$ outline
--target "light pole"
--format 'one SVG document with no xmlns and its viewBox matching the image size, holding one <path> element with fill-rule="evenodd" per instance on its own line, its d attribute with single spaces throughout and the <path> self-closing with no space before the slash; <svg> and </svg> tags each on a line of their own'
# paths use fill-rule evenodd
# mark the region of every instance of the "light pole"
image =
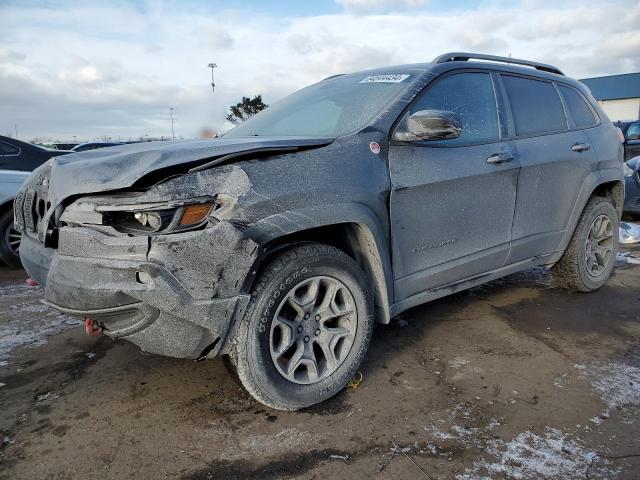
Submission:
<svg viewBox="0 0 640 480">
<path fill-rule="evenodd" d="M 214 69 L 217 68 L 217 64 L 213 63 L 209 63 L 207 67 L 211 68 L 211 80 L 212 92 L 213 94 L 215 90 L 214 73 Z"/>
<path fill-rule="evenodd" d="M 174 107 L 170 107 L 171 123 L 172 136 L 172 140 L 175 140 L 174 128 L 174 124 L 173 113 Z"/>
</svg>

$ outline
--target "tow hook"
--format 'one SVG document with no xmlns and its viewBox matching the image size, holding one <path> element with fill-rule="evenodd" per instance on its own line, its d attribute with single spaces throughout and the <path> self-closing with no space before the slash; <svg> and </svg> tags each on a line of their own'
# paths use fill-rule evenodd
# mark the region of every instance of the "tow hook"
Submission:
<svg viewBox="0 0 640 480">
<path fill-rule="evenodd" d="M 86 317 L 84 318 L 85 328 L 87 335 L 97 337 L 102 335 L 103 330 L 99 323 L 94 321 L 92 318 Z"/>
</svg>

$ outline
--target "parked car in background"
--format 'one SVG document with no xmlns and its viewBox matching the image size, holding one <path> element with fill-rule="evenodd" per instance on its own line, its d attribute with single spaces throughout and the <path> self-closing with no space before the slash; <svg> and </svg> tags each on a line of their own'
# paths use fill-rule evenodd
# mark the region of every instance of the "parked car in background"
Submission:
<svg viewBox="0 0 640 480">
<path fill-rule="evenodd" d="M 448 52 L 430 63 L 396 66 L 330 77 L 290 95 L 214 140 L 142 143 L 53 160 L 34 171 L 15 200 L 16 224 L 23 235 L 20 256 L 29 275 L 45 288 L 45 302 L 63 312 L 85 319 L 87 333 L 128 339 L 150 353 L 197 359 L 228 355 L 247 391 L 264 404 L 277 409 L 296 411 L 338 394 L 356 374 L 367 351 L 375 321 L 383 323 L 411 307 L 538 265 L 550 266 L 558 285 L 582 292 L 597 290 L 608 280 L 615 262 L 623 200 L 623 150 L 618 132 L 585 86 L 552 66 L 511 58 Z"/>
<path fill-rule="evenodd" d="M 44 163 L 52 157 L 66 154 L 71 152 L 63 150 L 50 149 L 4 136 L 0 136 L 0 169 L 5 170 L 28 171 L 28 173 Z"/>
<path fill-rule="evenodd" d="M 625 184 L 625 194 L 624 213 L 635 217 L 640 215 L 640 155 L 627 161 L 624 168 Z"/>
<path fill-rule="evenodd" d="M 129 142 L 85 142 L 87 143 L 82 143 L 75 146 L 71 149 L 74 152 L 79 152 L 91 150 L 113 146 L 122 145 Z"/>
<path fill-rule="evenodd" d="M 70 150 L 79 144 L 77 142 L 73 143 L 67 142 L 54 142 L 56 143 L 52 144 L 56 149 L 61 150 Z"/>
<path fill-rule="evenodd" d="M 640 121 L 636 120 L 637 121 L 623 121 L 615 122 L 615 125 L 620 128 L 624 136 L 625 161 L 629 160 L 640 155 Z"/>
<path fill-rule="evenodd" d="M 13 215 L 13 202 L 16 194 L 31 172 L 0 170 L 0 259 L 10 266 L 17 267 L 21 265 L 19 257 L 19 250 L 21 238 L 21 234 L 14 228 Z"/>
</svg>

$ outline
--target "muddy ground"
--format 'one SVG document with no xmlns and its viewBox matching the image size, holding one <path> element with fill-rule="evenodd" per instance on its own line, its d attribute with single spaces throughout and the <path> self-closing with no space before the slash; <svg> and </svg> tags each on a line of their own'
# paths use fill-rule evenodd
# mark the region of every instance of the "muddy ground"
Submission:
<svg viewBox="0 0 640 480">
<path fill-rule="evenodd" d="M 387 326 L 377 326 L 359 386 L 304 412 L 285 413 L 264 408 L 246 394 L 217 359 L 198 363 L 143 354 L 128 342 L 88 337 L 77 322 L 40 305 L 41 290 L 24 286 L 24 272 L 0 268 L 0 479 L 129 479 L 362 478 L 401 479 L 546 478 L 569 479 L 640 479 L 640 248 L 621 255 L 614 275 L 604 288 L 593 294 L 576 294 L 557 289 L 544 268 L 517 275 L 413 309 Z"/>
</svg>

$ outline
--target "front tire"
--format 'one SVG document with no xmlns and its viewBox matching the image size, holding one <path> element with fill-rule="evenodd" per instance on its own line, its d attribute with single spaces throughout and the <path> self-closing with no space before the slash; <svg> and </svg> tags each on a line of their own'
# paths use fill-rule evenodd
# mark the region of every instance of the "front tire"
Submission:
<svg viewBox="0 0 640 480">
<path fill-rule="evenodd" d="M 588 292 L 596 290 L 606 283 L 614 267 L 618 246 L 619 216 L 610 198 L 595 196 L 590 199 L 581 216 L 572 238 L 562 258 L 552 269 L 555 281 L 561 286 L 573 290 L 584 292 Z"/>
<path fill-rule="evenodd" d="M 297 410 L 324 401 L 341 391 L 356 373 L 367 351 L 374 324 L 372 297 L 365 274 L 351 258 L 336 248 L 321 244 L 307 244 L 287 249 L 269 262 L 255 283 L 251 299 L 239 328 L 236 348 L 232 355 L 240 381 L 249 393 L 260 402 L 272 408 L 282 410 Z"/>
</svg>

